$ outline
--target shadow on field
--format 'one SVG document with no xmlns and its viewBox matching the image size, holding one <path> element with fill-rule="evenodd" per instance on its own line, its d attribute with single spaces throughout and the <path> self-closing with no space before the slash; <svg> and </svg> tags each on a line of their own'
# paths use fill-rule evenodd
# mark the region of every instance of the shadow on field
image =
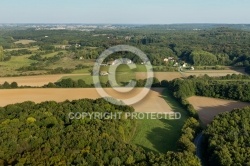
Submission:
<svg viewBox="0 0 250 166">
<path fill-rule="evenodd" d="M 182 116 L 181 119 L 175 119 L 169 120 L 171 119 L 166 119 L 148 120 L 151 125 L 153 125 L 153 126 L 146 134 L 146 138 L 153 146 L 153 148 L 157 151 L 152 151 L 154 152 L 166 153 L 168 151 L 176 151 L 177 149 L 177 143 L 181 135 L 181 130 L 187 118 L 188 118 L 187 113 L 183 107 L 175 99 L 171 94 L 169 90 L 165 88 L 152 88 L 151 90 L 155 91 L 160 93 L 159 97 L 163 98 L 171 108 L 172 111 L 181 113 Z M 146 147 L 142 144 L 140 146 L 147 151 L 151 151 L 153 150 Z M 154 125 L 156 124 L 161 124 L 159 125 Z M 166 112 L 168 112 L 167 109 Z"/>
<path fill-rule="evenodd" d="M 168 89 L 164 88 L 151 88 L 151 90 L 159 93 L 159 97 L 160 97 L 165 100 L 165 102 L 170 106 L 163 112 L 165 113 L 170 112 L 168 113 L 175 112 L 179 112 L 181 115 L 181 119 L 142 119 L 138 120 L 138 125 L 133 142 L 135 144 L 138 146 L 142 147 L 144 150 L 148 152 L 165 153 L 168 151 L 176 151 L 177 149 L 177 143 L 179 139 L 181 134 L 181 130 L 187 118 L 188 118 L 186 110 L 179 104 L 171 94 L 171 93 Z M 169 107 L 172 109 L 170 110 L 169 111 Z"/>
<path fill-rule="evenodd" d="M 247 74 L 245 71 L 245 70 L 244 66 L 243 68 L 239 67 L 229 67 L 229 69 L 240 73 L 243 74 Z"/>
<path fill-rule="evenodd" d="M 250 106 L 250 103 L 245 102 L 233 101 L 228 101 L 228 103 L 226 104 L 215 106 L 200 106 L 199 108 L 195 108 L 198 110 L 198 114 L 201 121 L 204 125 L 207 125 L 213 121 L 214 117 L 220 114 L 225 112 L 229 112 L 233 110 L 233 109 L 247 107 L 245 106 Z M 219 98 L 218 100 L 220 100 Z"/>
<path fill-rule="evenodd" d="M 173 151 L 177 150 L 177 142 L 180 136 L 180 131 L 183 125 L 183 123 L 179 123 L 178 120 L 174 120 L 162 119 L 160 121 L 165 124 L 164 128 L 158 127 L 154 128 L 148 133 L 147 134 L 147 138 L 153 145 L 156 150 L 161 153 L 165 153 L 168 151 Z"/>
</svg>

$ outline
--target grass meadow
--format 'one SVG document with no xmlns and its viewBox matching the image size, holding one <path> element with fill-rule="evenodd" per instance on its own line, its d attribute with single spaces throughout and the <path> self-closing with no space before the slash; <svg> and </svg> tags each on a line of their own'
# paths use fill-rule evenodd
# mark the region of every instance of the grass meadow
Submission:
<svg viewBox="0 0 250 166">
<path fill-rule="evenodd" d="M 171 96 L 170 92 L 166 89 L 163 93 L 161 97 L 167 102 L 174 112 L 178 112 L 182 114 L 181 119 L 177 120 L 163 119 L 151 120 L 153 119 L 147 119 L 137 120 L 137 124 L 135 133 L 133 138 L 131 141 L 132 143 L 137 145 L 141 147 L 147 151 L 159 152 L 160 153 L 165 153 L 170 150 L 173 151 L 177 150 L 177 142 L 181 134 L 181 130 L 183 126 L 185 121 L 188 117 L 187 113 L 186 112 L 178 102 Z"/>
<path fill-rule="evenodd" d="M 125 83 L 130 82 L 128 81 L 132 80 L 136 78 L 134 73 L 130 72 L 117 72 L 119 73 L 115 73 L 115 77 L 117 82 L 119 85 L 123 85 Z M 60 79 L 60 80 L 64 79 L 71 78 L 71 79 L 76 81 L 80 79 L 84 80 L 86 84 L 90 85 L 93 84 L 93 76 L 89 75 L 75 75 L 73 76 L 65 76 Z M 100 76 L 99 79 L 100 77 L 100 82 L 106 84 L 109 79 L 108 76 Z M 109 76 L 111 76 L 110 74 Z"/>
</svg>

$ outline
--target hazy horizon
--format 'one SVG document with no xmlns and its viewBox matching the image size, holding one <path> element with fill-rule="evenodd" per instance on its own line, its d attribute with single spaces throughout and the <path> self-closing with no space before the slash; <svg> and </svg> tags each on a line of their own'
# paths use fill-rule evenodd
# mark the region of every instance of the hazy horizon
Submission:
<svg viewBox="0 0 250 166">
<path fill-rule="evenodd" d="M 142 23 L 76 23 L 65 23 L 61 22 L 59 23 L 55 22 L 45 23 L 47 22 L 34 23 L 30 22 L 16 23 L 6 23 L 0 22 L 0 24 L 5 25 L 9 25 L 7 24 L 14 25 L 12 24 L 23 25 L 250 25 L 250 23 L 205 23 L 207 22 L 201 23 L 191 23 L 193 22 L 187 23 L 144 23 L 146 24 Z"/>
<path fill-rule="evenodd" d="M 23 23 L 40 23 L 48 24 L 52 23 L 61 24 L 141 24 L 162 24 L 239 24 L 250 24 L 250 9 L 249 11 L 250 1 L 246 0 L 219 0 L 221 1 L 213 0 L 209 1 L 191 0 L 188 1 L 184 0 L 169 1 L 171 0 L 140 0 L 134 1 L 130 0 L 122 1 L 108 0 L 104 1 L 98 0 L 94 1 L 80 0 L 55 0 L 51 1 L 47 0 L 42 1 L 34 0 L 2 0 L 0 8 L 0 23 L 4 24 Z"/>
</svg>

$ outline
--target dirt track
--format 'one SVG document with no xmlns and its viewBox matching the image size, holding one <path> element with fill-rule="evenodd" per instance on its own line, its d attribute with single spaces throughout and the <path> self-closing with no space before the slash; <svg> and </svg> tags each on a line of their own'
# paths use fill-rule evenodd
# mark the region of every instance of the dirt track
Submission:
<svg viewBox="0 0 250 166">
<path fill-rule="evenodd" d="M 101 97 L 94 88 L 85 88 L 83 89 L 22 89 L 4 90 L 0 90 L 0 106 L 5 106 L 9 104 L 19 103 L 26 101 L 33 101 L 37 103 L 50 100 L 61 102 L 67 100 L 72 100 L 84 98 L 96 99 Z M 171 112 L 171 108 L 165 101 L 165 100 L 160 97 L 163 89 L 161 88 L 155 88 L 150 90 L 149 94 L 142 100 L 136 104 L 132 105 L 137 112 Z M 116 98 L 123 99 L 131 98 L 140 92 L 143 88 L 137 88 L 129 93 L 124 94 L 118 93 L 111 89 L 112 88 L 108 88 L 104 90 L 110 95 Z"/>
<path fill-rule="evenodd" d="M 235 108 L 242 108 L 246 106 L 250 106 L 250 103 L 240 102 L 239 101 L 227 100 L 212 98 L 204 97 L 195 96 L 188 98 L 188 100 L 194 107 L 198 112 L 200 119 L 205 125 L 209 124 L 214 118 L 217 115 L 224 112 L 231 111 Z"/>
</svg>

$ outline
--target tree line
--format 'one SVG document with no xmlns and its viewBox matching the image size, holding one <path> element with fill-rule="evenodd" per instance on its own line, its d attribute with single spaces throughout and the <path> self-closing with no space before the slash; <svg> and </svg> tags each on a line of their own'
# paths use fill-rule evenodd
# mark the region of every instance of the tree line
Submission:
<svg viewBox="0 0 250 166">
<path fill-rule="evenodd" d="M 15 89 L 20 87 L 18 85 L 17 82 L 15 82 L 9 83 L 5 81 L 3 84 L 0 84 L 0 89 Z"/>
<path fill-rule="evenodd" d="M 218 165 L 222 166 L 235 165 L 250 165 L 250 146 L 249 142 L 250 138 L 250 119 L 249 121 L 250 113 L 250 106 L 242 109 L 235 109 L 231 112 L 223 113 L 215 117 L 213 121 L 204 132 L 206 139 L 207 149 L 206 156 L 208 156 L 207 159 L 210 165 Z"/>
<path fill-rule="evenodd" d="M 40 87 L 35 87 L 36 88 L 93 88 L 96 86 L 93 84 L 88 84 L 82 79 L 74 80 L 70 78 L 66 78 L 68 79 L 62 79 L 58 81 L 53 83 L 51 82 Z M 24 88 L 35 88 L 31 86 L 20 86 L 15 82 L 10 83 L 6 81 L 2 84 L 0 84 L 0 89 L 7 89 Z M 156 77 L 150 79 L 152 79 L 152 87 L 166 87 L 167 85 L 167 81 L 164 81 L 166 80 L 160 82 Z M 143 87 L 146 85 L 147 81 L 147 79 L 141 79 L 137 80 L 133 80 L 136 81 L 136 86 L 134 87 Z M 105 88 L 111 87 L 112 85 L 113 84 L 108 81 L 105 83 L 101 82 L 100 85 Z M 128 82 L 121 84 L 121 87 L 126 86 L 127 86 Z"/>
<path fill-rule="evenodd" d="M 193 76 L 191 76 L 185 79 L 176 79 L 172 81 L 171 80 L 169 84 L 171 89 L 175 97 L 181 100 L 182 99 L 195 95 L 202 96 L 218 98 L 227 99 L 239 100 L 240 101 L 249 102 L 250 100 L 250 76 L 246 75 L 241 75 L 231 74 L 233 75 L 229 75 L 221 77 L 210 77 L 207 75 L 199 77 Z"/>
</svg>

